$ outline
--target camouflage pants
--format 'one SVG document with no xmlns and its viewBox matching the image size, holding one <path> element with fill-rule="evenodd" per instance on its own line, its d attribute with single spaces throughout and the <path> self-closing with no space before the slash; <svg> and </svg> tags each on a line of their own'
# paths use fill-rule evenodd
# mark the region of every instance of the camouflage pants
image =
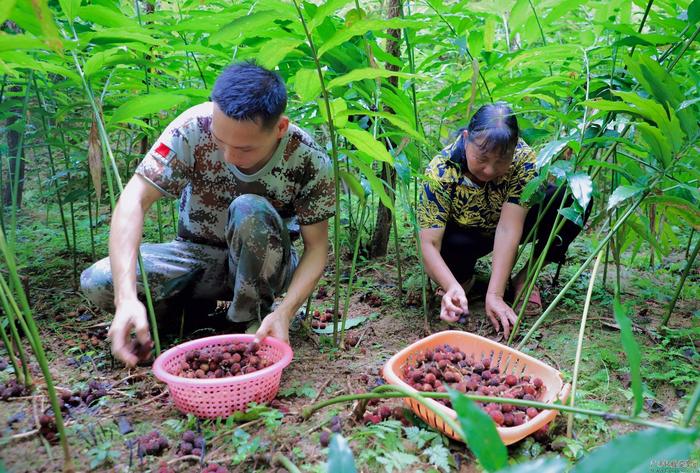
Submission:
<svg viewBox="0 0 700 473">
<path fill-rule="evenodd" d="M 232 300 L 227 316 L 232 322 L 243 322 L 257 319 L 259 313 L 262 318 L 268 313 L 275 297 L 285 291 L 297 266 L 298 258 L 291 244 L 288 231 L 279 214 L 265 198 L 250 193 L 238 197 L 229 205 L 226 232 L 227 248 L 196 243 L 180 239 L 160 244 L 143 244 L 140 248 L 156 311 L 169 310 L 169 302 L 182 295 L 195 299 Z M 81 273 L 81 289 L 91 301 L 105 310 L 114 311 L 114 292 L 109 258 L 103 258 Z M 137 268 L 137 289 L 140 299 L 144 299 L 144 291 L 140 273 Z"/>
</svg>

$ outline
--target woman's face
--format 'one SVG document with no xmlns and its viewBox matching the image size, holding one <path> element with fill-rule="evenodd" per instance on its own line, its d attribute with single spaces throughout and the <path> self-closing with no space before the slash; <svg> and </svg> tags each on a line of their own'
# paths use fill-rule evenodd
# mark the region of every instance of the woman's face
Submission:
<svg viewBox="0 0 700 473">
<path fill-rule="evenodd" d="M 464 135 L 465 151 L 468 171 L 481 183 L 490 182 L 507 174 L 511 165 L 513 158 L 513 152 L 509 153 L 505 155 L 494 151 L 490 152 L 483 152 L 479 145 L 481 144 L 478 140 L 476 142 L 470 142 L 467 138 L 468 134 L 465 130 Z"/>
</svg>

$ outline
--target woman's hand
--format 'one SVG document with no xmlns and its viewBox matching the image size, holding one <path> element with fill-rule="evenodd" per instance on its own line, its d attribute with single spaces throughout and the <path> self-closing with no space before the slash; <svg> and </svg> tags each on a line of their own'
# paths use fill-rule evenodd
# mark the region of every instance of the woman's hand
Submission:
<svg viewBox="0 0 700 473">
<path fill-rule="evenodd" d="M 450 322 L 457 322 L 462 314 L 469 315 L 468 304 L 465 292 L 461 285 L 458 284 L 448 289 L 442 297 L 440 318 L 445 321 Z"/>
<path fill-rule="evenodd" d="M 487 293 L 485 304 L 486 312 L 495 330 L 499 331 L 501 326 L 504 333 L 504 338 L 508 340 L 511 326 L 515 324 L 517 316 L 511 308 L 503 299 L 503 297 L 492 293 Z"/>
</svg>

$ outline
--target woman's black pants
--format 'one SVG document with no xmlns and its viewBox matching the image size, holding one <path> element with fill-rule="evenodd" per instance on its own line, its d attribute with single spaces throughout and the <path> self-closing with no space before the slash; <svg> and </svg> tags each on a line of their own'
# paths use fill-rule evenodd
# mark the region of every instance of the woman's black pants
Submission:
<svg viewBox="0 0 700 473">
<path fill-rule="evenodd" d="M 495 233 L 483 229 L 462 227 L 456 224 L 448 223 L 442 240 L 441 255 L 458 282 L 463 283 L 472 277 L 477 260 L 493 251 Z M 557 187 L 549 184 L 543 201 L 529 209 L 524 225 L 521 240 L 522 245 L 537 221 L 540 206 L 545 209 L 549 202 L 554 200 L 542 217 L 535 235 L 535 252 L 536 258 L 542 253 L 554 223 L 564 192 L 563 188 L 555 198 Z M 559 233 L 554 239 L 545 259 L 545 263 L 554 262 L 560 263 L 564 261 L 566 252 L 570 244 L 581 231 L 581 227 L 567 219 Z M 584 224 L 590 213 L 591 205 L 590 202 L 584 216 Z M 573 196 L 567 199 L 567 207 L 573 203 Z"/>
</svg>

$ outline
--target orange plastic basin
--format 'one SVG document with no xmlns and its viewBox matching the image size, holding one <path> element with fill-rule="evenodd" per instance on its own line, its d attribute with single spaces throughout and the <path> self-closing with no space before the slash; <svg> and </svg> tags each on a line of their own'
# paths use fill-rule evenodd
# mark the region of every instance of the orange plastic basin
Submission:
<svg viewBox="0 0 700 473">
<path fill-rule="evenodd" d="M 415 392 L 418 392 L 402 379 L 404 367 L 415 365 L 416 356 L 438 346 L 446 344 L 459 349 L 467 355 L 473 354 L 476 359 L 491 358 L 491 366 L 497 366 L 502 374 L 528 375 L 541 378 L 546 389 L 540 401 L 545 403 L 564 402 L 568 397 L 571 385 L 563 381 L 560 372 L 545 363 L 514 349 L 475 334 L 461 331 L 443 331 L 424 338 L 406 347 L 387 361 L 383 369 L 383 376 L 389 384 L 401 386 Z M 538 415 L 519 426 L 496 428 L 505 445 L 510 445 L 528 436 L 553 420 L 559 411 L 553 410 L 543 410 Z M 405 398 L 405 401 L 415 414 L 425 421 L 429 425 L 455 440 L 464 441 L 434 413 L 423 405 L 410 398 Z M 456 420 L 455 411 L 431 399 L 425 399 L 434 410 L 441 411 Z"/>
</svg>

